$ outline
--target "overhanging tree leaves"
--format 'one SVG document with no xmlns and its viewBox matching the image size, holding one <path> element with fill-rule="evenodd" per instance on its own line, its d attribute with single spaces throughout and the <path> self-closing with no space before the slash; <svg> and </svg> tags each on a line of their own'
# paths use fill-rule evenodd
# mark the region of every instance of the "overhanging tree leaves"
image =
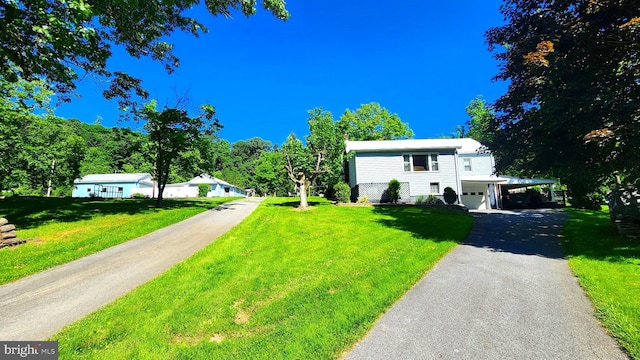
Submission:
<svg viewBox="0 0 640 360">
<path fill-rule="evenodd" d="M 499 115 L 493 125 L 497 134 L 491 146 L 495 151 L 499 171 L 518 161 L 531 174 L 542 173 L 561 177 L 578 201 L 614 172 L 619 172 L 631 180 L 640 178 L 640 154 L 637 150 L 640 146 L 640 3 L 635 0 L 605 1 L 543 1 L 507 0 L 501 9 L 508 24 L 487 31 L 487 42 L 501 64 L 497 78 L 510 81 L 509 91 L 494 103 Z"/>
<path fill-rule="evenodd" d="M 136 115 L 146 122 L 144 127 L 148 134 L 150 142 L 150 152 L 154 165 L 153 176 L 157 183 L 159 192 L 156 203 L 158 207 L 162 206 L 163 192 L 168 181 L 172 166 L 179 157 L 191 151 L 196 144 L 197 139 L 203 135 L 210 135 L 220 129 L 221 125 L 215 116 L 215 109 L 209 105 L 203 105 L 201 113 L 195 117 L 190 117 L 186 110 L 166 107 L 160 112 L 156 110 L 157 105 L 156 101 L 149 101 Z"/>
<path fill-rule="evenodd" d="M 180 63 L 172 52 L 173 46 L 165 39 L 176 30 L 188 32 L 195 36 L 208 31 L 202 24 L 184 13 L 200 4 L 200 0 L 165 1 L 145 0 L 136 1 L 22 0 L 22 1 L 0 1 L 0 78 L 10 83 L 45 79 L 48 86 L 61 96 L 71 94 L 75 88 L 75 81 L 86 74 L 91 74 L 110 81 L 110 88 L 104 92 L 107 98 L 116 97 L 126 98 L 132 90 L 145 98 L 147 94 L 140 85 L 140 81 L 121 71 L 108 71 L 105 66 L 114 46 L 123 46 L 130 55 L 137 58 L 148 57 L 160 61 L 169 73 Z M 232 10 L 238 10 L 248 17 L 256 13 L 257 0 L 205 0 L 204 4 L 212 15 L 230 16 Z M 280 19 L 285 20 L 290 16 L 283 0 L 262 0 L 262 6 Z"/>
</svg>

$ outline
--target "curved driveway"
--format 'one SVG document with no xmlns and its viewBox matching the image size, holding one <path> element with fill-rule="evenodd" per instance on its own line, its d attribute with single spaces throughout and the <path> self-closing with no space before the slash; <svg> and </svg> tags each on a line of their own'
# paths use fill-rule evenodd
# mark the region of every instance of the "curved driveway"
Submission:
<svg viewBox="0 0 640 360">
<path fill-rule="evenodd" d="M 238 224 L 258 206 L 262 198 L 249 198 L 227 203 L 178 223 L 144 236 L 40 273 L 0 286 L 0 341 L 19 340 L 44 340 L 61 329 L 125 294 L 140 285 L 154 278 L 174 265 L 192 255 Z"/>
<path fill-rule="evenodd" d="M 369 335 L 344 357 L 348 359 L 576 359 L 628 359 L 625 355 L 598 324 L 589 301 L 570 270 L 559 245 L 559 233 L 567 214 L 557 210 L 526 210 L 514 212 L 502 211 L 474 212 L 475 226 L 465 243 L 455 249 L 444 258 L 410 291 L 380 318 Z"/>
</svg>

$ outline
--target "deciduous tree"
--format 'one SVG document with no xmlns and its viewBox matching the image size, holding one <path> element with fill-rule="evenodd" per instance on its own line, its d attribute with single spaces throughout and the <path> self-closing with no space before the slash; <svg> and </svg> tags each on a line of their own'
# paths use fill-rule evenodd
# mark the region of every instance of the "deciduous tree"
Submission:
<svg viewBox="0 0 640 360">
<path fill-rule="evenodd" d="M 282 196 L 284 194 L 288 185 L 290 186 L 289 180 L 283 170 L 285 167 L 285 163 L 282 152 L 274 150 L 275 151 L 266 151 L 261 153 L 260 157 L 256 163 L 255 176 L 256 190 L 262 195 L 271 194 L 276 197 L 279 192 Z"/>
<path fill-rule="evenodd" d="M 607 1 L 579 1 L 575 0 L 541 1 L 507 0 L 501 8 L 507 24 L 489 30 L 486 35 L 488 44 L 501 64 L 497 79 L 510 81 L 508 92 L 496 101 L 495 106 L 498 116 L 492 125 L 496 136 L 491 146 L 495 151 L 498 171 L 518 161 L 530 174 L 543 173 L 561 177 L 577 201 L 593 190 L 614 172 L 621 172 L 630 180 L 639 178 L 640 149 L 640 7 L 636 0 Z"/>
<path fill-rule="evenodd" d="M 136 116 L 146 121 L 144 127 L 148 134 L 150 143 L 150 155 L 154 164 L 153 176 L 157 182 L 159 191 L 156 204 L 159 208 L 162 204 L 163 192 L 168 181 L 172 166 L 179 157 L 186 153 L 192 151 L 197 139 L 204 134 L 212 134 L 222 127 L 215 116 L 215 109 L 209 105 L 203 105 L 199 115 L 192 117 L 184 109 L 165 107 L 160 112 L 156 108 L 158 104 L 154 101 L 149 101 Z"/>
<path fill-rule="evenodd" d="M 347 109 L 337 122 L 338 130 L 344 135 L 348 135 L 349 140 L 392 140 L 413 138 L 414 134 L 407 123 L 402 122 L 397 114 L 392 114 L 385 108 L 380 106 L 380 104 L 371 102 L 373 103 L 363 104 L 354 111 Z"/>
<path fill-rule="evenodd" d="M 300 209 L 308 208 L 307 191 L 314 181 L 320 174 L 334 172 L 340 168 L 345 147 L 344 139 L 340 134 L 340 130 L 336 125 L 330 112 L 323 111 L 320 107 L 309 111 L 308 121 L 310 133 L 305 139 L 305 144 L 292 133 L 281 147 L 285 161 L 285 168 L 289 177 L 298 187 L 300 194 Z"/>
<path fill-rule="evenodd" d="M 469 117 L 465 125 L 467 129 L 463 136 L 466 137 L 471 138 L 483 144 L 487 145 L 493 143 L 493 133 L 491 126 L 495 121 L 495 112 L 491 106 L 480 96 L 478 96 L 472 100 L 466 108 L 466 112 Z"/>
</svg>

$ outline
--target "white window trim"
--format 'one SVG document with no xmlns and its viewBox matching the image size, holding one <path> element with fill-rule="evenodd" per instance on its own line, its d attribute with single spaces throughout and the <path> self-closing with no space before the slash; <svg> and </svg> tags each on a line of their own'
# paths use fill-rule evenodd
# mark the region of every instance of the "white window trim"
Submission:
<svg viewBox="0 0 640 360">
<path fill-rule="evenodd" d="M 471 158 L 463 158 L 463 167 L 464 171 L 473 171 L 472 160 Z M 467 170 L 467 169 L 467 162 L 468 160 L 469 170 Z"/>
<path fill-rule="evenodd" d="M 436 152 L 417 152 L 413 153 L 402 153 L 402 161 L 403 171 L 407 173 L 436 173 L 440 172 L 440 153 Z M 426 155 L 426 164 L 429 170 L 423 171 L 414 171 L 413 158 L 414 155 Z M 437 162 L 438 166 L 438 170 L 432 170 L 433 166 L 432 165 L 432 155 L 437 155 L 438 159 Z M 404 163 L 405 165 L 404 159 L 405 155 L 409 157 L 409 162 L 410 170 L 404 170 Z"/>
</svg>

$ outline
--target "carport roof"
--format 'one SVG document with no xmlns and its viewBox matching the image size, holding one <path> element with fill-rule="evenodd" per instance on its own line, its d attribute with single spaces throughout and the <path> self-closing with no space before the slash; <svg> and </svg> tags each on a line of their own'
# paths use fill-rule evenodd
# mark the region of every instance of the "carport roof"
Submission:
<svg viewBox="0 0 640 360">
<path fill-rule="evenodd" d="M 484 175 L 469 175 L 467 176 L 461 176 L 460 178 L 462 182 L 491 183 L 496 183 L 508 188 L 514 188 L 530 186 L 541 185 L 545 185 L 556 184 L 558 180 L 552 179 L 543 179 L 527 178 L 523 178 L 508 176 Z"/>
</svg>

